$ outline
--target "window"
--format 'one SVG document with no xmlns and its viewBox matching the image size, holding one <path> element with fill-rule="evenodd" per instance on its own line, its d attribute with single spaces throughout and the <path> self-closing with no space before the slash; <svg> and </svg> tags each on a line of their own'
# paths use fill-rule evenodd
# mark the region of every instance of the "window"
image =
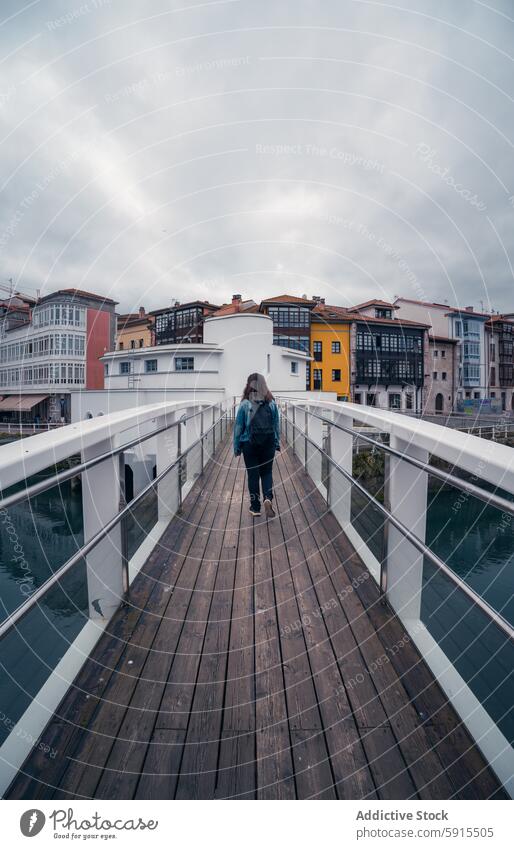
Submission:
<svg viewBox="0 0 514 849">
<path fill-rule="evenodd" d="M 124 348 L 124 344 L 123 342 L 119 342 L 118 350 L 119 348 L 119 350 L 123 350 Z"/>
<path fill-rule="evenodd" d="M 298 362 L 296 361 L 292 361 L 291 364 L 291 374 L 297 375 L 298 373 Z"/>
<path fill-rule="evenodd" d="M 433 380 L 437 380 L 438 374 L 437 372 L 433 372 Z"/>
<path fill-rule="evenodd" d="M 194 371 L 194 357 L 175 357 L 175 371 Z"/>
<path fill-rule="evenodd" d="M 145 372 L 148 373 L 153 372 L 157 372 L 157 359 L 153 359 L 149 360 L 145 360 Z"/>
<path fill-rule="evenodd" d="M 337 354 L 341 353 L 341 345 L 340 341 L 332 341 L 331 346 L 331 350 L 332 354 Z"/>
<path fill-rule="evenodd" d="M 313 356 L 315 361 L 317 362 L 321 362 L 322 360 L 322 342 L 320 341 L 314 341 L 313 344 Z"/>
<path fill-rule="evenodd" d="M 389 409 L 401 409 L 401 395 L 398 393 L 390 393 L 389 396 Z"/>
<path fill-rule="evenodd" d="M 480 355 L 480 347 L 478 342 L 464 342 L 464 358 L 467 359 L 471 358 L 475 359 L 479 359 Z"/>
<path fill-rule="evenodd" d="M 480 378 L 480 367 L 477 365 L 465 364 L 463 368 L 463 374 L 464 380 L 474 380 L 478 381 Z"/>
<path fill-rule="evenodd" d="M 131 340 L 130 345 L 131 349 L 134 349 L 135 347 L 135 340 Z"/>
<path fill-rule="evenodd" d="M 322 369 L 313 369 L 313 390 L 322 390 Z"/>
<path fill-rule="evenodd" d="M 354 403 L 357 404 L 361 404 L 361 393 L 354 393 Z"/>
<path fill-rule="evenodd" d="M 104 364 L 104 375 L 107 376 L 109 375 L 109 366 L 108 364 Z"/>
<path fill-rule="evenodd" d="M 446 372 L 442 372 L 442 381 L 446 381 L 447 379 L 447 374 Z"/>
<path fill-rule="evenodd" d="M 392 317 L 392 311 L 391 309 L 383 308 L 375 308 L 375 316 L 376 318 L 380 318 L 391 319 Z"/>
<path fill-rule="evenodd" d="M 375 407 L 376 405 L 376 397 L 377 397 L 375 393 L 367 393 L 366 396 L 366 405 L 369 406 Z"/>
<path fill-rule="evenodd" d="M 479 400 L 480 398 L 480 392 L 476 391 L 475 391 L 473 395 L 473 396 L 475 400 Z"/>
<path fill-rule="evenodd" d="M 412 410 L 413 408 L 413 397 L 411 393 L 407 393 L 405 397 L 406 405 L 406 409 L 408 410 Z"/>
<path fill-rule="evenodd" d="M 142 348 L 144 347 L 144 341 L 145 340 L 141 339 L 139 341 L 139 347 Z"/>
<path fill-rule="evenodd" d="M 310 310 L 308 307 L 284 305 L 286 306 L 270 306 L 268 310 L 268 314 L 271 318 L 275 327 L 309 328 L 310 324 Z"/>
<path fill-rule="evenodd" d="M 309 337 L 299 336 L 291 336 L 280 334 L 274 334 L 273 340 L 273 344 L 295 350 L 300 350 L 309 353 L 310 348 Z"/>
<path fill-rule="evenodd" d="M 434 358 L 437 358 L 438 356 L 438 351 L 436 348 L 433 353 Z"/>
<path fill-rule="evenodd" d="M 446 358 L 446 350 L 444 349 L 442 350 L 441 351 L 441 356 L 442 358 Z"/>
<path fill-rule="evenodd" d="M 492 367 L 491 369 L 490 378 L 490 382 L 492 385 L 496 385 L 496 371 L 495 367 Z"/>
<path fill-rule="evenodd" d="M 455 321 L 455 335 L 458 337 L 462 336 L 461 335 L 461 322 L 459 321 Z"/>
<path fill-rule="evenodd" d="M 120 374 L 130 374 L 131 370 L 131 363 L 127 361 L 124 361 L 120 363 Z"/>
<path fill-rule="evenodd" d="M 340 382 L 341 380 L 341 370 L 339 369 L 332 369 L 332 381 L 335 382 Z"/>
</svg>

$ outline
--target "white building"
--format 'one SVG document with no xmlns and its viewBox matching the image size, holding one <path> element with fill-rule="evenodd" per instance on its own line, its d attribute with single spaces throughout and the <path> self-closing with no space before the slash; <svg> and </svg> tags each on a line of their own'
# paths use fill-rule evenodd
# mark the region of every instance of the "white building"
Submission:
<svg viewBox="0 0 514 849">
<path fill-rule="evenodd" d="M 255 371 L 264 375 L 272 391 L 277 394 L 305 395 L 306 369 L 310 356 L 302 351 L 289 349 L 273 344 L 273 320 L 262 313 L 235 312 L 206 318 L 204 324 L 204 343 L 183 343 L 175 345 L 162 345 L 127 351 L 111 351 L 103 356 L 105 387 L 104 391 L 74 393 L 72 399 L 72 420 L 77 421 L 127 408 L 160 401 L 165 398 L 203 400 L 210 403 L 229 397 L 240 398 L 248 375 Z M 328 397 L 332 397 L 332 393 L 323 393 Z"/>
<path fill-rule="evenodd" d="M 103 387 L 103 372 L 99 357 L 113 346 L 115 326 L 115 302 L 108 298 L 74 289 L 62 289 L 43 297 L 22 312 L 16 307 L 16 320 L 11 320 L 12 307 L 4 302 L 0 323 L 0 420 L 35 418 L 56 422 L 70 419 L 70 392 L 79 389 L 98 389 Z"/>
</svg>

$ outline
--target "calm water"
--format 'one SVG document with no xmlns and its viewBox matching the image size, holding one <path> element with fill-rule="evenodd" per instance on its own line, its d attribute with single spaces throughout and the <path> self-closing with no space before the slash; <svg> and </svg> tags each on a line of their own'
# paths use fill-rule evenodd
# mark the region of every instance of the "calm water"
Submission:
<svg viewBox="0 0 514 849">
<path fill-rule="evenodd" d="M 507 738 L 514 746 L 514 644 L 452 581 L 441 573 L 425 557 L 421 602 L 421 620 L 471 689 Z M 474 498 L 468 498 L 451 488 L 430 488 L 428 504 L 426 538 L 429 547 L 463 579 L 510 622 L 514 625 L 514 520 Z M 352 495 L 352 519 L 360 534 L 378 559 L 382 558 L 383 542 L 382 518 L 366 498 L 355 491 Z"/>
<path fill-rule="evenodd" d="M 82 545 L 83 537 L 81 491 L 67 483 L 13 507 L 0 515 L 0 612 L 2 620 L 16 608 Z M 0 642 L 0 667 L 2 671 L 2 694 L 0 704 L 0 743 L 7 736 L 13 724 L 17 721 L 84 625 L 87 617 L 87 598 L 85 564 L 78 563 L 60 584 L 48 592 L 40 603 L 21 620 L 18 627 L 9 632 Z"/>
<path fill-rule="evenodd" d="M 427 542 L 430 548 L 510 622 L 514 626 L 514 517 L 506 516 L 499 510 L 492 508 L 472 497 L 468 498 L 452 489 L 443 489 L 431 494 L 427 518 Z"/>
<path fill-rule="evenodd" d="M 434 638 L 510 742 L 514 745 L 514 646 L 511 640 L 471 601 L 427 561 L 424 568 L 421 617 Z M 514 519 L 472 498 L 466 498 L 450 489 L 443 489 L 431 498 L 427 518 L 427 543 L 462 578 L 510 622 L 514 625 Z"/>
</svg>

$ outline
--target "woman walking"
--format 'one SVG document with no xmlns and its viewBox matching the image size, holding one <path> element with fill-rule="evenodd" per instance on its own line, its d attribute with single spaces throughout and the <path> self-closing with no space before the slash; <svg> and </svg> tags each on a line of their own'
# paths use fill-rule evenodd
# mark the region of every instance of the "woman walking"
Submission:
<svg viewBox="0 0 514 849">
<path fill-rule="evenodd" d="M 262 374 L 254 373 L 248 377 L 236 418 L 234 430 L 234 452 L 237 457 L 242 453 L 247 471 L 248 485 L 250 497 L 250 512 L 252 516 L 261 516 L 261 486 L 265 512 L 268 518 L 274 517 L 273 500 L 273 480 L 272 476 L 275 451 L 280 449 L 280 427 L 279 410 Z"/>
</svg>

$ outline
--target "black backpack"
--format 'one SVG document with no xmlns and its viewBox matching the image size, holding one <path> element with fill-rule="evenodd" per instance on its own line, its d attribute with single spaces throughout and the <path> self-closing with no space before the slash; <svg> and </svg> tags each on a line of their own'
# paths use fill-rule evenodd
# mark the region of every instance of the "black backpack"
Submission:
<svg viewBox="0 0 514 849">
<path fill-rule="evenodd" d="M 268 401 L 262 401 L 260 402 L 252 402 L 252 409 L 250 425 L 250 443 L 257 446 L 261 446 L 267 444 L 274 436 L 275 430 L 274 425 L 272 408 Z"/>
</svg>

